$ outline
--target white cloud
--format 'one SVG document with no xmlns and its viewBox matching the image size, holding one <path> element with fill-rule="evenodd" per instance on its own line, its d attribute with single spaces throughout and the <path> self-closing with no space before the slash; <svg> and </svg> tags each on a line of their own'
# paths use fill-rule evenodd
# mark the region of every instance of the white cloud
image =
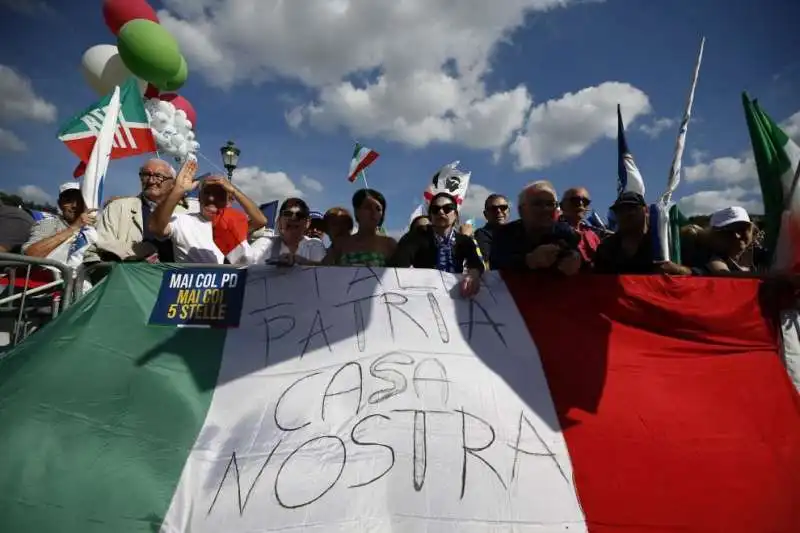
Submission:
<svg viewBox="0 0 800 533">
<path fill-rule="evenodd" d="M 22 152 L 27 150 L 27 146 L 17 135 L 10 131 L 2 128 L 0 128 L 0 152 Z"/>
<path fill-rule="evenodd" d="M 482 185 L 475 183 L 470 183 L 467 193 L 461 206 L 459 211 L 461 220 L 466 221 L 467 219 L 474 218 L 476 227 L 482 226 L 484 221 L 483 214 L 485 200 L 493 191 Z"/>
<path fill-rule="evenodd" d="M 577 156 L 599 138 L 615 135 L 615 107 L 618 101 L 624 104 L 629 121 L 650 110 L 646 95 L 627 84 L 609 83 L 567 95 L 532 109 L 533 99 L 527 86 L 505 87 L 492 92 L 485 85 L 498 44 L 508 41 L 530 14 L 588 3 L 584 0 L 497 0 L 493 2 L 453 2 L 449 0 L 405 0 L 401 2 L 357 2 L 353 0 L 309 0 L 301 2 L 274 0 L 164 0 L 165 9 L 158 13 L 163 25 L 178 39 L 189 62 L 210 84 L 227 89 L 239 83 L 262 82 L 280 78 L 296 81 L 313 90 L 312 100 L 286 109 L 285 120 L 291 129 L 309 127 L 331 133 L 343 128 L 356 138 L 380 137 L 419 148 L 440 141 L 491 151 L 498 158 L 527 120 L 527 133 L 514 144 L 522 168 L 532 168 Z M 539 136 L 536 127 L 543 127 L 559 137 L 549 144 L 543 156 L 530 147 Z M 566 110 L 570 103 L 585 105 Z"/>
<path fill-rule="evenodd" d="M 54 198 L 39 187 L 34 185 L 25 185 L 17 188 L 17 194 L 24 200 L 35 203 L 42 204 L 49 204 L 54 205 L 55 203 Z"/>
<path fill-rule="evenodd" d="M 660 118 L 655 118 L 648 124 L 640 124 L 639 129 L 645 134 L 654 139 L 658 137 L 663 132 L 668 129 L 673 127 L 677 122 L 676 120 L 671 118 L 662 117 Z"/>
<path fill-rule="evenodd" d="M 719 183 L 751 186 L 757 183 L 757 173 L 752 151 L 737 157 L 721 157 L 703 163 L 701 158 L 695 164 L 684 168 L 684 178 L 687 183 L 692 183 L 710 181 Z"/>
<path fill-rule="evenodd" d="M 800 144 L 800 110 L 791 116 L 783 122 L 780 125 L 786 134 Z"/>
<path fill-rule="evenodd" d="M 30 79 L 20 74 L 12 68 L 4 65 L 0 65 L 0 120 L 8 121 L 15 120 L 29 120 L 38 122 L 53 123 L 56 119 L 56 106 L 36 95 Z"/>
<path fill-rule="evenodd" d="M 524 129 L 512 143 L 510 150 L 517 158 L 517 166 L 521 169 L 539 169 L 580 155 L 594 143 L 603 138 L 615 138 L 617 131 L 616 105 L 621 103 L 628 123 L 633 123 L 639 116 L 650 112 L 651 108 L 647 94 L 627 83 L 607 82 L 597 86 L 584 89 L 538 105 L 531 110 Z"/>
<path fill-rule="evenodd" d="M 324 188 L 321 182 L 303 175 L 300 180 L 301 186 L 308 190 L 318 193 L 323 192 Z"/>
<path fill-rule="evenodd" d="M 717 210 L 734 205 L 744 207 L 749 213 L 763 213 L 763 206 L 758 189 L 747 189 L 737 186 L 722 190 L 702 191 L 682 198 L 678 203 L 682 212 L 688 216 L 703 214 L 709 214 Z"/>
<path fill-rule="evenodd" d="M 256 203 L 263 203 L 276 200 L 282 200 L 289 197 L 301 197 L 305 195 L 295 184 L 288 175 L 282 172 L 268 172 L 256 167 L 245 167 L 234 170 L 233 182 Z"/>
</svg>

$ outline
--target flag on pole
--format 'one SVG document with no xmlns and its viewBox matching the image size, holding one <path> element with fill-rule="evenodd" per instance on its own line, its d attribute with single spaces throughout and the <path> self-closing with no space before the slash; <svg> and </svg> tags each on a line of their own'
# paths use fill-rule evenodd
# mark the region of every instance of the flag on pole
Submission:
<svg viewBox="0 0 800 533">
<path fill-rule="evenodd" d="M 664 206 L 669 206 L 672 195 L 676 189 L 680 181 L 680 175 L 682 164 L 682 157 L 685 146 L 686 135 L 688 130 L 688 126 L 691 116 L 694 98 L 703 56 L 705 37 L 701 39 L 700 47 L 693 75 L 692 82 L 683 118 L 680 126 L 674 155 L 669 174 L 667 187 L 660 200 Z"/>
<path fill-rule="evenodd" d="M 773 255 L 773 267 L 779 269 L 791 269 L 800 270 L 800 190 L 797 186 L 798 172 L 800 168 L 800 148 L 760 107 L 756 101 L 751 101 L 745 92 L 742 98 L 761 189 L 765 212 L 765 246 Z"/>
<path fill-rule="evenodd" d="M 258 268 L 199 275 L 182 268 L 175 284 L 194 287 L 214 277 L 239 274 L 241 320 L 238 329 L 147 327 L 166 269 L 121 263 L 102 284 L 0 360 L 0 516 L 4 532 L 115 533 L 190 533 L 276 531 L 394 531 L 499 531 L 594 533 L 737 533 L 794 532 L 800 520 L 800 400 L 780 362 L 779 343 L 760 279 L 640 276 L 577 276 L 564 281 L 530 274 L 486 272 L 476 299 L 453 298 L 460 278 L 427 269 L 298 268 L 273 275 Z M 227 314 L 236 312 L 226 289 L 175 289 L 174 312 L 212 313 L 221 292 Z M 564 342 L 577 323 L 582 331 Z"/>
<path fill-rule="evenodd" d="M 364 176 L 366 168 L 370 166 L 379 156 L 377 152 L 371 149 L 356 143 L 349 170 L 348 179 L 350 182 L 354 182 L 360 176 Z"/>
<path fill-rule="evenodd" d="M 120 109 L 117 124 L 113 136 L 111 159 L 117 159 L 156 151 L 156 145 L 144 107 L 136 78 L 132 78 L 119 88 Z M 57 136 L 81 161 L 73 174 L 76 178 L 84 174 L 98 134 L 102 127 L 112 95 L 109 94 L 72 118 L 61 129 Z"/>
<path fill-rule="evenodd" d="M 626 140 L 623 119 L 621 113 L 621 107 L 618 103 L 617 109 L 618 119 L 618 175 L 617 192 L 618 196 L 625 192 L 635 192 L 645 197 L 645 186 L 643 179 L 639 170 L 630 151 Z"/>
</svg>

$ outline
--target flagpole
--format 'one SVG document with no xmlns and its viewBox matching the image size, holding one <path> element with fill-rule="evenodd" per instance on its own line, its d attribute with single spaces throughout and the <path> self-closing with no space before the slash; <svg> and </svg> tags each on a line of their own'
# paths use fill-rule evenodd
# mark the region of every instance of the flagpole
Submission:
<svg viewBox="0 0 800 533">
<path fill-rule="evenodd" d="M 366 173 L 366 169 L 363 169 L 361 173 L 363 181 L 364 181 L 364 187 L 365 189 L 369 189 L 369 186 L 367 180 Z"/>
<path fill-rule="evenodd" d="M 702 37 L 699 51 L 695 67 L 691 86 L 683 119 L 680 126 L 674 155 L 668 179 L 667 189 L 660 198 L 661 202 L 666 206 L 671 200 L 672 193 L 676 190 L 679 183 L 682 163 L 682 157 L 685 146 L 685 140 L 691 115 L 696 88 L 704 50 L 705 37 Z"/>
</svg>

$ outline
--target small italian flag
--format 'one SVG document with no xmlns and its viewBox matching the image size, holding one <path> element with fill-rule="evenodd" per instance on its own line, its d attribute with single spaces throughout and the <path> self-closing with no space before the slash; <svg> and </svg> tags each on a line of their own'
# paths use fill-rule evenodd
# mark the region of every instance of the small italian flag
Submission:
<svg viewBox="0 0 800 533">
<path fill-rule="evenodd" d="M 348 179 L 350 182 L 354 182 L 379 156 L 377 152 L 371 149 L 356 143 L 349 170 Z"/>
</svg>

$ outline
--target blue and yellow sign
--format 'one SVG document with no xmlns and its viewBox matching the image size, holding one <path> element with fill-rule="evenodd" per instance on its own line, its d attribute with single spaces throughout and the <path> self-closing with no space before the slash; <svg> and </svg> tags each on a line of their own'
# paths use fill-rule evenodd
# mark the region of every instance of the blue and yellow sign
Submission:
<svg viewBox="0 0 800 533">
<path fill-rule="evenodd" d="M 170 270 L 164 273 L 157 300 L 150 317 L 149 324 L 153 325 L 234 328 L 239 325 L 246 283 L 246 269 L 212 269 L 192 268 Z"/>
</svg>

